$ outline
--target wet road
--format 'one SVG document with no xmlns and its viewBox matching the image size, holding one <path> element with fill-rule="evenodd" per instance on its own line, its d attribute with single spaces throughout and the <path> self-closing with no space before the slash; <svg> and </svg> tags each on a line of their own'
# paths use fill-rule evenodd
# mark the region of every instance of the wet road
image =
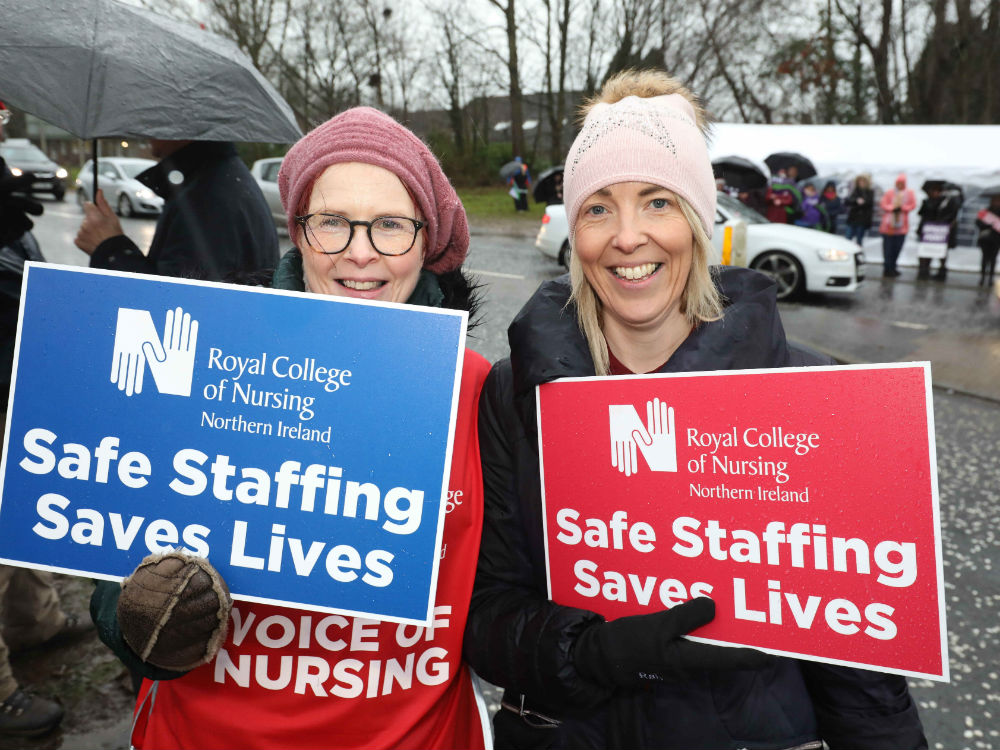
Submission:
<svg viewBox="0 0 1000 750">
<path fill-rule="evenodd" d="M 952 679 L 949 685 L 914 679 L 910 684 L 920 707 L 931 748 L 1000 748 L 1000 624 L 997 617 L 1000 593 L 996 571 L 1000 544 L 994 520 L 1000 510 L 1000 403 L 935 388 L 934 399 Z M 920 351 L 932 337 L 953 342 L 951 355 L 964 358 L 967 371 L 982 366 L 984 346 L 1000 353 L 1000 308 L 974 286 L 975 276 L 952 273 L 947 286 L 871 280 L 855 298 L 815 297 L 781 307 L 789 331 L 823 339 L 816 344 L 835 344 L 871 361 L 892 361 L 911 350 Z M 47 654 L 24 654 L 13 662 L 19 677 L 40 692 L 61 698 L 69 710 L 63 730 L 37 742 L 0 743 L 0 750 L 11 747 L 83 748 L 127 746 L 129 698 L 120 670 L 100 644 L 93 640 Z M 469 344 L 493 361 L 507 353 L 505 326 L 541 281 L 557 276 L 561 269 L 538 253 L 524 237 L 476 233 L 467 265 L 485 285 L 485 303 L 480 325 L 470 333 Z M 55 262 L 83 264 L 87 258 L 71 245 L 81 213 L 72 203 L 49 204 L 36 232 L 46 256 Z M 83 610 L 89 585 L 80 579 L 67 579 L 63 583 L 74 610 Z M 128 220 L 125 228 L 144 245 L 153 234 L 153 220 Z M 1000 382 L 1000 369 L 986 373 Z"/>
</svg>

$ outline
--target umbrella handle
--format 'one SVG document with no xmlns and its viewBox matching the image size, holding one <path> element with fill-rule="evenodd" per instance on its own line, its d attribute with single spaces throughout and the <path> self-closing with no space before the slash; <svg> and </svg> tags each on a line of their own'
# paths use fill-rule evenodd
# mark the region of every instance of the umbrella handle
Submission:
<svg viewBox="0 0 1000 750">
<path fill-rule="evenodd" d="M 92 201 L 96 204 L 97 200 L 96 196 L 98 189 L 98 141 L 95 137 L 92 144 L 92 161 L 93 183 Z"/>
</svg>

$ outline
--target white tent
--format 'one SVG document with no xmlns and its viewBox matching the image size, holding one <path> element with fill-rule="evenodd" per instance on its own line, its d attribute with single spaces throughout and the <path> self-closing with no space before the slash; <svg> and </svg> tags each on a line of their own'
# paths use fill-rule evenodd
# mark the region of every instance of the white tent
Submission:
<svg viewBox="0 0 1000 750">
<path fill-rule="evenodd" d="M 982 188 L 1000 184 L 1000 126 L 986 125 L 775 125 L 719 123 L 713 127 L 710 148 L 711 159 L 732 155 L 746 157 L 762 165 L 765 157 L 780 150 L 798 152 L 812 160 L 820 175 L 847 180 L 862 172 L 871 173 L 874 184 L 884 189 L 891 186 L 900 172 L 906 173 L 910 186 L 918 190 L 925 179 L 944 179 L 963 185 L 968 199 Z"/>
</svg>

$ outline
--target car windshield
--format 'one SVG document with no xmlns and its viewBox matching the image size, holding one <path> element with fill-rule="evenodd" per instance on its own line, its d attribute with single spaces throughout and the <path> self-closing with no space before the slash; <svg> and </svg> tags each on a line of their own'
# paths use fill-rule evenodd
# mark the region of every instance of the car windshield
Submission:
<svg viewBox="0 0 1000 750">
<path fill-rule="evenodd" d="M 134 178 L 154 164 L 154 162 L 145 163 L 143 162 L 127 162 L 119 164 L 120 169 L 123 171 L 128 178 Z"/>
<path fill-rule="evenodd" d="M 729 195 L 721 192 L 717 194 L 718 204 L 730 213 L 735 214 L 741 219 L 750 224 L 764 224 L 769 223 L 767 219 L 760 214 L 737 199 Z"/>
<path fill-rule="evenodd" d="M 34 146 L 4 146 L 0 151 L 6 160 L 13 162 L 48 161 L 48 157 L 38 148 Z"/>
</svg>

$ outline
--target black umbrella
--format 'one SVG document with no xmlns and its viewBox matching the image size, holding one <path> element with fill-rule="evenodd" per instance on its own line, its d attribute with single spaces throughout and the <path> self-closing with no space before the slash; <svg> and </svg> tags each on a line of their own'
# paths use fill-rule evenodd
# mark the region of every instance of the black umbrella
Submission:
<svg viewBox="0 0 1000 750">
<path fill-rule="evenodd" d="M 0 0 L 0 93 L 5 102 L 85 139 L 128 136 L 165 139 L 269 142 L 288 143 L 302 136 L 289 105 L 233 43 L 193 25 L 176 21 L 115 0 L 47 0 L 43 3 L 27 3 L 22 0 Z M 95 193 L 98 169 L 94 163 Z"/>
<path fill-rule="evenodd" d="M 509 181 L 511 178 L 521 170 L 521 162 L 516 159 L 505 164 L 500 168 L 499 173 L 500 178 L 505 182 Z"/>
<path fill-rule="evenodd" d="M 767 177 L 759 167 L 747 158 L 736 156 L 729 156 L 716 159 L 712 163 L 714 177 L 723 179 L 726 185 L 741 191 L 746 191 L 765 188 L 767 184 Z"/>
<path fill-rule="evenodd" d="M 563 202 L 563 176 L 564 168 L 562 164 L 543 171 L 539 176 L 533 188 L 533 195 L 536 202 L 550 204 Z"/>
<path fill-rule="evenodd" d="M 801 154 L 794 152 L 778 152 L 772 154 L 765 158 L 765 163 L 774 175 L 780 170 L 786 170 L 793 166 L 798 169 L 797 179 L 802 180 L 817 175 L 817 170 L 809 159 Z"/>
<path fill-rule="evenodd" d="M 964 192 L 961 186 L 946 180 L 940 179 L 928 179 L 922 184 L 921 190 L 927 194 L 931 190 L 938 190 L 947 195 L 953 197 L 957 197 L 960 204 L 964 203 Z"/>
</svg>

